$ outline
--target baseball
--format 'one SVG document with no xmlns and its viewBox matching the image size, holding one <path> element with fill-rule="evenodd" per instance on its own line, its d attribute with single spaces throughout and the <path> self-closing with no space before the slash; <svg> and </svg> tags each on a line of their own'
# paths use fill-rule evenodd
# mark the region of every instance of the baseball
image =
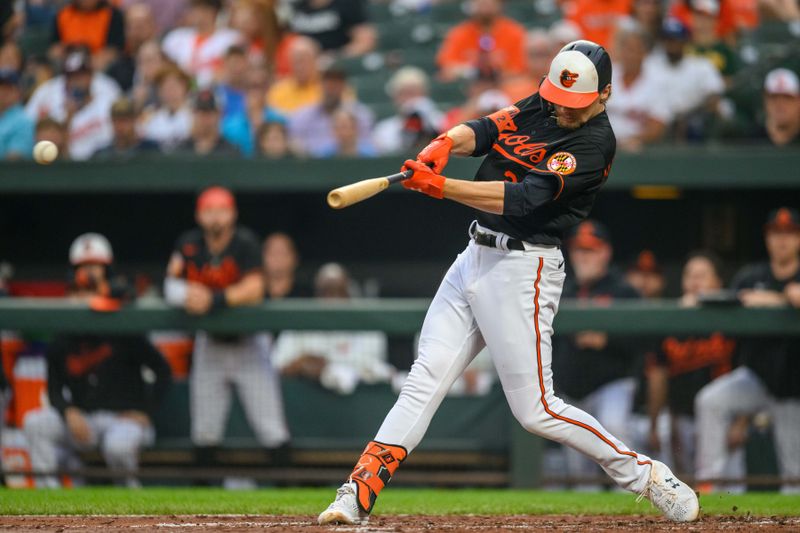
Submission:
<svg viewBox="0 0 800 533">
<path fill-rule="evenodd" d="M 50 164 L 58 157 L 58 148 L 53 142 L 45 140 L 35 144 L 33 151 L 33 156 L 35 161 L 40 164 Z"/>
</svg>

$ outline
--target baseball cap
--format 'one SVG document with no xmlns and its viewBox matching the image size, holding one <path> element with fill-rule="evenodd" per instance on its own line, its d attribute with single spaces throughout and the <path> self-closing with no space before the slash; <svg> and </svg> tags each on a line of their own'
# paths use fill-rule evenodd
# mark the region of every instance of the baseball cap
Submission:
<svg viewBox="0 0 800 533">
<path fill-rule="evenodd" d="M 650 250 L 645 249 L 640 252 L 627 271 L 660 274 L 662 271 L 661 265 L 658 262 L 654 253 Z"/>
<path fill-rule="evenodd" d="M 114 102 L 111 107 L 111 117 L 136 117 L 136 109 L 131 99 L 126 97 L 121 97 Z"/>
<path fill-rule="evenodd" d="M 80 235 L 75 239 L 70 247 L 69 254 L 70 263 L 74 266 L 86 264 L 99 264 L 110 265 L 113 261 L 113 253 L 110 243 L 106 237 L 98 233 L 91 232 Z"/>
<path fill-rule="evenodd" d="M 773 230 L 778 231 L 800 231 L 800 214 L 796 209 L 785 207 L 781 207 L 770 212 L 764 227 L 765 231 Z"/>
<path fill-rule="evenodd" d="M 661 32 L 662 36 L 667 39 L 688 40 L 690 36 L 689 28 L 680 20 L 676 18 L 668 18 L 663 21 Z"/>
<path fill-rule="evenodd" d="M 769 72 L 765 79 L 764 86 L 764 90 L 767 94 L 774 95 L 785 95 L 796 96 L 800 95 L 800 80 L 794 71 L 784 68 L 778 68 Z"/>
<path fill-rule="evenodd" d="M 582 222 L 574 228 L 567 242 L 570 248 L 597 249 L 610 244 L 610 234 L 607 228 L 599 222 L 592 220 L 587 220 Z"/>
<path fill-rule="evenodd" d="M 551 62 L 549 73 L 540 86 L 539 93 L 546 101 L 569 108 L 582 108 L 587 106 L 597 99 L 600 90 L 611 82 L 611 73 L 612 69 L 609 55 L 602 46 L 587 40 L 578 40 L 570 43 L 563 47 Z"/>
<path fill-rule="evenodd" d="M 198 197 L 196 207 L 197 212 L 210 208 L 227 208 L 236 209 L 236 204 L 235 199 L 232 193 L 226 188 L 219 186 L 214 186 L 204 190 Z"/>
<path fill-rule="evenodd" d="M 90 51 L 84 46 L 72 46 L 66 50 L 62 66 L 62 71 L 66 74 L 71 74 L 81 72 L 92 71 Z"/>
<path fill-rule="evenodd" d="M 17 85 L 19 81 L 20 77 L 17 71 L 12 69 L 2 68 L 4 69 L 0 69 L 0 84 Z"/>
<path fill-rule="evenodd" d="M 194 111 L 217 111 L 218 109 L 216 98 L 213 92 L 207 88 L 198 92 L 194 100 Z"/>
</svg>

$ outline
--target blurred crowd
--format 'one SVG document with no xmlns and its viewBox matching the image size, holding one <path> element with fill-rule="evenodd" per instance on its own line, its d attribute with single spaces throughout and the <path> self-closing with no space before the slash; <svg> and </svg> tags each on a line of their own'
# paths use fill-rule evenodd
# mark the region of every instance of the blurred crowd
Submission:
<svg viewBox="0 0 800 533">
<path fill-rule="evenodd" d="M 554 53 L 566 43 L 584 37 L 608 47 L 614 63 L 613 94 L 608 111 L 622 150 L 637 150 L 646 144 L 745 140 L 778 146 L 797 145 L 800 128 L 800 90 L 795 61 L 800 33 L 800 8 L 795 0 L 617 0 L 612 2 L 519 0 L 417 1 L 393 0 L 389 5 L 356 0 L 21 0 L 4 2 L 0 18 L 0 159 L 30 158 L 33 142 L 47 139 L 59 146 L 61 159 L 127 158 L 163 154 L 241 157 L 361 157 L 409 153 L 450 126 L 503 107 L 536 92 Z M 766 53 L 753 45 L 765 28 L 779 26 L 781 46 Z M 460 7 L 445 24 L 431 24 L 429 14 L 450 4 Z M 374 24 L 369 12 L 380 9 L 399 20 Z M 504 12 L 531 3 L 528 19 Z M 417 61 L 406 49 L 428 40 Z M 411 27 L 394 42 L 386 33 L 407 25 Z M 378 97 L 365 95 L 378 84 Z"/>
</svg>

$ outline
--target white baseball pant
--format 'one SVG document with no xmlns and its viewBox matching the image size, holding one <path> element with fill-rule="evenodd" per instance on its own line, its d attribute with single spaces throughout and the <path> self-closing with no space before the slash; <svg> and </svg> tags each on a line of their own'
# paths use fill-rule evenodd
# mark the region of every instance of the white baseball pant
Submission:
<svg viewBox="0 0 800 533">
<path fill-rule="evenodd" d="M 649 478 L 651 460 L 632 451 L 607 431 L 590 415 L 564 402 L 554 395 L 551 372 L 553 321 L 557 311 L 565 276 L 561 251 L 555 247 L 530 246 L 524 251 L 482 247 L 471 240 L 448 271 L 430 306 L 421 331 L 418 356 L 396 403 L 387 416 L 375 437 L 375 441 L 403 446 L 410 452 L 419 444 L 434 414 L 451 385 L 484 346 L 488 346 L 512 413 L 527 431 L 573 447 L 593 459 L 622 487 L 633 492 L 642 492 Z M 480 231 L 496 234 L 501 245 L 507 241 L 507 236 L 478 227 Z"/>
</svg>

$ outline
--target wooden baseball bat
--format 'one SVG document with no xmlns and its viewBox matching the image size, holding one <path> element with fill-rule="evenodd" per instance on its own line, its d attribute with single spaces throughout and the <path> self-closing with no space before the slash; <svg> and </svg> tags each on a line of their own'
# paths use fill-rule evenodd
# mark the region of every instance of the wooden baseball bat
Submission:
<svg viewBox="0 0 800 533">
<path fill-rule="evenodd" d="M 413 174 L 413 170 L 406 170 L 405 172 L 401 172 L 387 176 L 362 180 L 330 191 L 327 197 L 327 201 L 329 206 L 334 209 L 342 209 L 371 197 L 386 189 L 391 184 L 410 178 Z"/>
</svg>

